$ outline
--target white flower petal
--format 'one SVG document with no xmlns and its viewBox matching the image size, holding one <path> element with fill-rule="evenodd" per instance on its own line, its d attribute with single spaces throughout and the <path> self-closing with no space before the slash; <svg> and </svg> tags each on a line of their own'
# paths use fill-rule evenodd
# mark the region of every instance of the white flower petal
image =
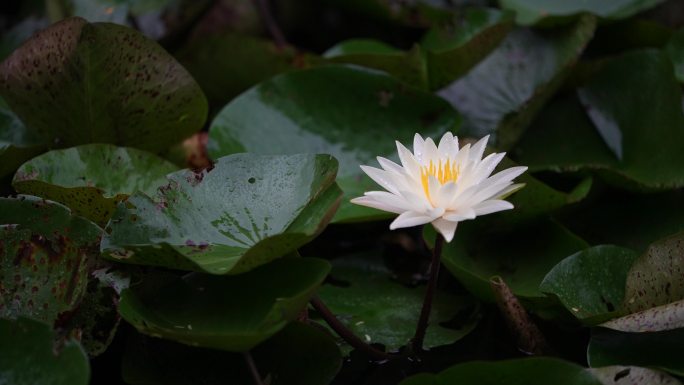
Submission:
<svg viewBox="0 0 684 385">
<path fill-rule="evenodd" d="M 434 200 L 436 205 L 440 207 L 449 208 L 451 204 L 456 196 L 457 187 L 457 183 L 449 182 L 443 185 L 442 185 L 438 192 L 433 200 Z"/>
<path fill-rule="evenodd" d="M 371 179 L 388 191 L 393 193 L 398 194 L 398 190 L 393 179 L 392 175 L 386 171 L 374 167 L 366 166 L 362 165 L 361 168 Z"/>
<path fill-rule="evenodd" d="M 411 205 L 413 211 L 420 212 L 427 212 L 433 208 L 426 196 L 425 197 L 424 193 L 419 194 L 408 191 L 402 190 L 400 192 L 401 196 L 405 198 L 407 202 Z"/>
<path fill-rule="evenodd" d="M 372 198 L 376 201 L 383 202 L 399 210 L 398 213 L 411 210 L 413 207 L 404 197 L 400 195 L 396 195 L 385 191 L 371 191 L 365 193 L 365 196 Z M 396 212 L 394 209 L 392 212 Z"/>
<path fill-rule="evenodd" d="M 383 157 L 377 157 L 377 160 L 380 165 L 384 170 L 401 174 L 405 173 L 403 167 L 390 160 Z"/>
<path fill-rule="evenodd" d="M 414 179 L 419 180 L 420 176 L 420 166 L 411 152 L 399 142 L 397 140 L 396 143 L 399 157 L 405 171 Z"/>
<path fill-rule="evenodd" d="M 447 132 L 441 137 L 438 147 L 438 152 L 441 158 L 445 158 L 451 156 L 454 152 L 454 137 L 451 132 Z"/>
<path fill-rule="evenodd" d="M 527 167 L 523 166 L 518 166 L 503 170 L 497 173 L 485 180 L 485 182 L 492 181 L 489 183 L 496 183 L 504 181 L 510 181 L 517 177 L 527 170 Z"/>
<path fill-rule="evenodd" d="M 417 159 L 419 163 L 422 163 L 423 159 L 424 151 L 424 140 L 420 134 L 416 133 L 414 136 L 413 145 L 413 153 L 416 159 Z"/>
<path fill-rule="evenodd" d="M 423 158 L 421 164 L 424 166 L 428 165 L 430 161 L 437 163 L 439 158 L 439 155 L 437 147 L 433 140 L 430 138 L 426 138 L 423 149 Z"/>
<path fill-rule="evenodd" d="M 519 184 L 514 184 L 507 187 L 495 194 L 496 199 L 504 199 L 515 192 L 519 190 L 525 186 L 525 183 L 517 183 Z"/>
<path fill-rule="evenodd" d="M 477 142 L 472 148 L 470 154 L 470 159 L 474 161 L 479 161 L 481 160 L 487 144 L 489 139 L 489 135 L 486 135 Z"/>
<path fill-rule="evenodd" d="M 428 216 L 424 214 L 411 211 L 407 211 L 399 215 L 390 225 L 390 229 L 392 230 L 400 228 L 410 227 L 420 225 L 431 222 L 433 219 Z"/>
<path fill-rule="evenodd" d="M 477 216 L 474 210 L 470 208 L 466 208 L 455 212 L 448 212 L 442 217 L 447 220 L 454 221 L 461 221 L 474 219 Z"/>
<path fill-rule="evenodd" d="M 441 185 L 439 181 L 435 176 L 429 174 L 428 179 L 428 191 L 430 199 L 430 202 L 434 208 L 435 205 L 436 207 L 435 203 L 437 196 L 438 196 Z"/>
<path fill-rule="evenodd" d="M 351 200 L 350 202 L 356 204 L 363 206 L 377 209 L 385 211 L 399 214 L 406 211 L 404 209 L 393 206 L 387 202 L 379 201 L 369 196 L 361 196 L 363 197 L 358 197 Z"/>
<path fill-rule="evenodd" d="M 477 167 L 475 171 L 476 175 L 473 176 L 473 183 L 478 183 L 487 178 L 488 178 L 496 167 L 503 159 L 506 154 L 505 152 L 503 153 L 494 153 L 487 156 Z"/>
<path fill-rule="evenodd" d="M 458 223 L 458 222 L 446 220 L 441 218 L 431 222 L 435 229 L 444 237 L 446 242 L 451 242 L 454 236 Z"/>
<path fill-rule="evenodd" d="M 501 211 L 506 210 L 512 209 L 515 207 L 511 203 L 503 200 L 489 200 L 479 203 L 472 207 L 476 215 L 484 215 Z"/>
</svg>

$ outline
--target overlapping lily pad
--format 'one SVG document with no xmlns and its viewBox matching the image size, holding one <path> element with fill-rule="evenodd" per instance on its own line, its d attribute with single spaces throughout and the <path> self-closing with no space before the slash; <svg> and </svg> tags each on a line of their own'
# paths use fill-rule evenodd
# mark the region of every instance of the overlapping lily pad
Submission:
<svg viewBox="0 0 684 385">
<path fill-rule="evenodd" d="M 10 107 L 34 135 L 54 147 L 65 147 L 93 142 L 126 145 L 159 152 L 189 136 L 203 125 L 207 112 L 207 102 L 199 87 L 188 73 L 161 47 L 135 30 L 119 25 L 104 23 L 89 24 L 82 18 L 68 18 L 35 34 L 3 62 L 0 68 L 0 93 Z"/>
<path fill-rule="evenodd" d="M 659 51 L 648 50 L 631 52 L 610 60 L 591 79 L 579 93 L 590 120 L 577 102 L 571 99 L 562 99 L 545 110 L 519 145 L 516 160 L 538 170 L 574 171 L 580 169 L 606 170 L 600 174 L 608 181 L 621 187 L 637 189 L 669 189 L 681 187 L 684 183 L 684 154 L 678 144 L 684 141 L 684 117 L 681 105 L 681 93 L 669 59 Z M 659 100 L 657 104 L 643 102 L 645 100 Z M 639 93 L 632 92 L 633 87 L 640 89 Z M 624 83 L 625 76 L 629 76 L 630 82 Z M 567 140 L 567 135 L 572 135 L 574 140 Z M 552 153 L 543 149 L 554 148 Z"/>
<path fill-rule="evenodd" d="M 21 318 L 14 320 L 0 319 L 0 338 L 3 342 L 0 346 L 0 380 L 3 384 L 24 385 L 44 384 L 49 385 L 85 385 L 89 383 L 90 371 L 88 359 L 84 351 L 76 341 L 68 340 L 61 346 L 55 346 L 53 341 L 56 337 L 49 326 L 37 321 L 26 318 Z"/>
<path fill-rule="evenodd" d="M 320 259 L 291 257 L 278 260 L 243 274 L 232 276 L 220 276 L 197 273 L 192 273 L 182 278 L 171 276 L 156 278 L 148 275 L 141 285 L 132 287 L 123 292 L 119 309 L 122 317 L 143 333 L 176 341 L 191 345 L 238 352 L 247 351 L 281 330 L 303 310 L 319 285 L 323 282 L 330 269 L 329 263 Z"/>
<path fill-rule="evenodd" d="M 490 276 L 500 276 L 516 296 L 522 299 L 539 303 L 546 302 L 544 294 L 540 291 L 539 286 L 546 275 L 555 265 L 566 257 L 586 248 L 588 244 L 554 221 L 545 220 L 518 227 L 513 230 L 499 233 L 473 223 L 464 222 L 460 224 L 453 241 L 444 246 L 442 260 L 445 267 L 472 293 L 485 301 L 494 302 L 494 296 L 489 283 Z M 432 226 L 426 226 L 424 239 L 431 245 L 435 237 Z"/>
<path fill-rule="evenodd" d="M 0 271 L 0 316 L 7 317 L 28 316 L 52 324 L 60 313 L 72 310 L 79 304 L 88 283 L 88 268 L 97 254 L 101 231 L 95 224 L 82 218 L 75 216 L 65 207 L 57 203 L 43 200 L 35 197 L 21 196 L 17 198 L 0 198 Z"/>
<path fill-rule="evenodd" d="M 203 383 L 216 384 L 225 382 L 229 372 L 231 383 L 240 384 L 253 381 L 249 373 L 248 368 L 242 355 L 210 349 L 194 348 L 172 342 L 136 335 L 129 338 L 123 359 L 122 368 L 122 376 L 128 385 L 185 385 L 202 379 Z M 269 380 L 271 385 L 328 385 L 341 366 L 342 358 L 334 339 L 325 331 L 313 326 L 298 322 L 292 322 L 277 334 L 255 348 L 251 353 L 261 376 Z"/>
<path fill-rule="evenodd" d="M 324 55 L 330 61 L 336 63 L 349 63 L 382 70 L 411 85 L 425 89 L 437 89 L 452 82 L 466 73 L 500 43 L 512 26 L 512 14 L 492 9 L 469 8 L 458 18 L 451 23 L 431 29 L 426 35 L 421 43 L 415 45 L 410 51 L 402 51 L 378 41 L 365 39 L 344 41 L 329 49 Z"/>
<path fill-rule="evenodd" d="M 623 19 L 650 8 L 666 0 L 636 0 L 584 1 L 544 0 L 501 0 L 500 2 L 503 8 L 512 10 L 516 12 L 516 22 L 527 25 L 539 23 L 551 23 L 573 18 L 585 13 L 591 13 L 604 18 L 611 19 Z"/>
<path fill-rule="evenodd" d="M 361 171 L 360 164 L 376 164 L 375 156 L 396 156 L 395 140 L 410 144 L 416 132 L 435 137 L 458 127 L 460 117 L 448 104 L 437 97 L 408 87 L 387 75 L 370 70 L 343 66 L 329 66 L 283 74 L 262 83 L 243 94 L 224 108 L 213 121 L 210 130 L 209 152 L 214 157 L 239 152 L 267 153 L 330 153 L 340 161 L 338 182 L 345 194 L 342 204 L 335 218 L 336 222 L 383 218 L 388 218 L 387 213 L 351 204 L 348 200 L 376 188 L 376 184 Z"/>
<path fill-rule="evenodd" d="M 185 170 L 168 175 L 169 183 L 160 189 L 154 199 L 142 193 L 133 194 L 125 203 L 120 203 L 107 228 L 108 233 L 102 243 L 102 251 L 111 258 L 121 262 L 209 272 L 213 274 L 235 274 L 243 272 L 287 254 L 307 243 L 322 231 L 332 217 L 339 203 L 341 192 L 335 183 L 337 161 L 329 155 L 270 155 L 237 154 L 218 159 L 212 170 L 196 171 Z"/>
<path fill-rule="evenodd" d="M 54 150 L 33 159 L 21 166 L 14 177 L 13 186 L 18 192 L 38 196 L 65 204 L 76 214 L 88 218 L 102 226 L 106 224 L 116 208 L 116 204 L 138 190 L 152 196 L 158 188 L 166 183 L 166 174 L 176 171 L 177 167 L 169 162 L 150 153 L 135 149 L 103 144 L 92 144 L 61 150 Z"/>
<path fill-rule="evenodd" d="M 324 285 L 320 290 L 321 299 L 337 317 L 361 338 L 370 343 L 383 344 L 388 351 L 395 351 L 408 344 L 415 332 L 426 288 L 410 288 L 392 280 L 390 273 L 378 258 L 370 254 L 365 254 L 340 258 L 336 260 L 331 274 L 334 279 L 333 284 Z M 479 320 L 478 303 L 469 297 L 452 295 L 446 292 L 438 292 L 433 306 L 429 325 L 426 333 L 424 347 L 429 348 L 453 343 L 472 331 Z M 446 322 L 450 326 L 443 326 Z"/>
<path fill-rule="evenodd" d="M 583 250 L 564 259 L 547 274 L 539 287 L 542 292 L 555 295 L 568 310 L 576 317 L 586 323 L 595 324 L 609 319 L 613 316 L 620 313 L 625 294 L 625 283 L 630 268 L 638 255 L 632 250 L 615 246 L 603 245 Z"/>
<path fill-rule="evenodd" d="M 536 32 L 526 29 L 514 29 L 495 50 L 464 77 L 441 90 L 439 94 L 448 100 L 456 109 L 464 114 L 463 131 L 470 136 L 481 137 L 487 134 L 496 135 L 497 147 L 507 149 L 512 147 L 540 109 L 558 88 L 593 35 L 596 25 L 595 17 L 587 15 L 582 17 L 574 24 L 552 33 Z"/>
<path fill-rule="evenodd" d="M 672 35 L 665 49 L 668 55 L 673 63 L 675 69 L 675 73 L 677 78 L 680 82 L 684 82 L 684 29 L 680 29 Z"/>
</svg>

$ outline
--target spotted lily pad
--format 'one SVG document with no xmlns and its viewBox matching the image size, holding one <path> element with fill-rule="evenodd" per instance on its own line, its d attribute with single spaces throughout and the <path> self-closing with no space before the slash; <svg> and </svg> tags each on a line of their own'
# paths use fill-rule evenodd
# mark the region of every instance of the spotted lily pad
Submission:
<svg viewBox="0 0 684 385">
<path fill-rule="evenodd" d="M 0 94 L 32 133 L 54 147 L 65 147 L 94 142 L 133 146 L 155 152 L 161 151 L 189 136 L 202 127 L 207 115 L 207 102 L 198 85 L 176 60 L 158 45 L 133 29 L 110 23 L 88 23 L 83 19 L 75 17 L 63 20 L 35 34 L 5 60 L 0 67 Z"/>
<path fill-rule="evenodd" d="M 220 276 L 198 273 L 192 273 L 181 278 L 171 276 L 159 279 L 149 276 L 138 286 L 133 286 L 123 292 L 119 308 L 122 317 L 143 333 L 177 341 L 185 344 L 237 352 L 246 351 L 283 329 L 288 322 L 294 320 L 305 307 L 317 288 L 324 280 L 330 269 L 329 263 L 321 259 L 292 257 L 278 260 L 243 274 L 231 276 Z"/>
<path fill-rule="evenodd" d="M 177 170 L 176 166 L 150 153 L 135 149 L 103 144 L 92 144 L 61 150 L 54 150 L 32 159 L 20 167 L 14 177 L 13 186 L 20 193 L 35 195 L 67 205 L 77 215 L 83 216 L 103 226 L 107 223 L 118 203 L 137 190 L 152 196 L 158 187 L 166 183 L 165 175 Z"/>
<path fill-rule="evenodd" d="M 82 218 L 75 216 L 65 207 L 57 203 L 43 200 L 35 197 L 21 196 L 17 198 L 0 198 L 0 272 L 0 316 L 7 317 L 28 316 L 52 324 L 61 313 L 72 310 L 77 306 L 85 292 L 88 281 L 88 267 L 92 262 L 92 258 L 97 255 L 101 231 L 95 224 Z"/>
<path fill-rule="evenodd" d="M 347 256 L 335 260 L 331 275 L 334 279 L 333 284 L 326 284 L 320 290 L 320 298 L 340 320 L 360 337 L 369 343 L 383 344 L 388 351 L 396 351 L 409 343 L 415 332 L 425 293 L 425 287 L 410 288 L 392 280 L 390 273 L 378 258 L 369 253 L 358 256 Z M 479 305 L 471 297 L 454 295 L 446 292 L 437 292 L 425 338 L 424 347 L 429 348 L 451 344 L 469 334 L 479 322 Z M 450 326 L 443 326 L 446 322 Z"/>
<path fill-rule="evenodd" d="M 235 274 L 243 272 L 287 254 L 307 243 L 323 230 L 339 205 L 341 193 L 334 181 L 338 163 L 330 155 L 272 155 L 236 154 L 218 159 L 213 169 L 197 172 L 186 170 L 168 175 L 169 183 L 160 189 L 154 198 L 139 192 L 134 194 L 124 203 L 120 203 L 107 228 L 107 233 L 102 243 L 102 251 L 112 259 L 122 262 L 208 272 L 214 274 Z"/>
<path fill-rule="evenodd" d="M 55 346 L 54 341 L 56 337 L 49 326 L 37 321 L 22 317 L 16 320 L 0 319 L 0 338 L 3 342 L 0 346 L 0 382 L 4 384 L 19 385 L 32 385 L 36 384 L 55 385 L 85 385 L 89 383 L 90 371 L 88 359 L 84 351 L 76 341 L 68 340 L 61 346 Z"/>
<path fill-rule="evenodd" d="M 208 150 L 213 157 L 239 152 L 292 154 L 297 153 L 329 153 L 341 162 L 337 180 L 345 195 L 334 222 L 348 222 L 389 217 L 387 213 L 351 204 L 349 200 L 375 188 L 376 184 L 362 172 L 358 165 L 376 163 L 376 156 L 396 157 L 395 139 L 410 144 L 416 132 L 435 137 L 458 127 L 459 115 L 444 101 L 433 95 L 408 87 L 390 76 L 367 69 L 341 66 L 328 66 L 283 74 L 266 81 L 244 93 L 230 103 L 217 115 L 210 128 Z"/>
</svg>

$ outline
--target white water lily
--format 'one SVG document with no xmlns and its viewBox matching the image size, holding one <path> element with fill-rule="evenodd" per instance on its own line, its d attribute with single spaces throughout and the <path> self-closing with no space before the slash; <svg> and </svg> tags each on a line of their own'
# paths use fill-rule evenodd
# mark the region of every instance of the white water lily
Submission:
<svg viewBox="0 0 684 385">
<path fill-rule="evenodd" d="M 467 144 L 459 149 L 458 138 L 447 132 L 436 145 L 431 138 L 424 139 L 417 133 L 414 138 L 413 153 L 400 143 L 396 142 L 401 166 L 383 157 L 377 158 L 382 169 L 366 166 L 360 166 L 366 174 L 387 191 L 367 191 L 363 197 L 352 199 L 352 203 L 400 214 L 390 225 L 390 229 L 395 229 L 431 223 L 447 242 L 452 241 L 458 222 L 473 219 L 478 216 L 511 209 L 514 205 L 502 199 L 524 186 L 521 184 L 514 184 L 512 180 L 528 169 L 523 166 L 509 168 L 492 175 L 494 169 L 504 157 L 506 153 L 493 153 L 482 159 L 489 136 L 486 136 L 473 145 Z"/>
</svg>

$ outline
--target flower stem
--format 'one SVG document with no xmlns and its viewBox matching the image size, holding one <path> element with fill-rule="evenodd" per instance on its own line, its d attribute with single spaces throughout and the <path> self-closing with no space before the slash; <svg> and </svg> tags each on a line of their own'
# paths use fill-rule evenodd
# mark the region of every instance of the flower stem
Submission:
<svg viewBox="0 0 684 385">
<path fill-rule="evenodd" d="M 374 348 L 365 342 L 357 336 L 341 322 L 337 318 L 317 296 L 315 296 L 309 301 L 315 309 L 332 329 L 351 346 L 356 349 L 362 351 L 375 360 L 385 360 L 395 358 L 389 354 Z"/>
<path fill-rule="evenodd" d="M 440 269 L 441 261 L 440 262 L 442 248 L 444 241 L 443 236 L 439 233 L 437 233 L 433 250 L 432 259 L 430 266 L 428 286 L 427 287 L 420 316 L 412 342 L 413 353 L 417 353 L 423 351 L 423 343 L 425 336 L 431 311 L 433 299 L 437 284 Z"/>
<path fill-rule="evenodd" d="M 243 355 L 254 381 L 254 385 L 264 385 L 264 384 L 251 354 L 248 350 L 247 352 L 243 352 Z"/>
</svg>

